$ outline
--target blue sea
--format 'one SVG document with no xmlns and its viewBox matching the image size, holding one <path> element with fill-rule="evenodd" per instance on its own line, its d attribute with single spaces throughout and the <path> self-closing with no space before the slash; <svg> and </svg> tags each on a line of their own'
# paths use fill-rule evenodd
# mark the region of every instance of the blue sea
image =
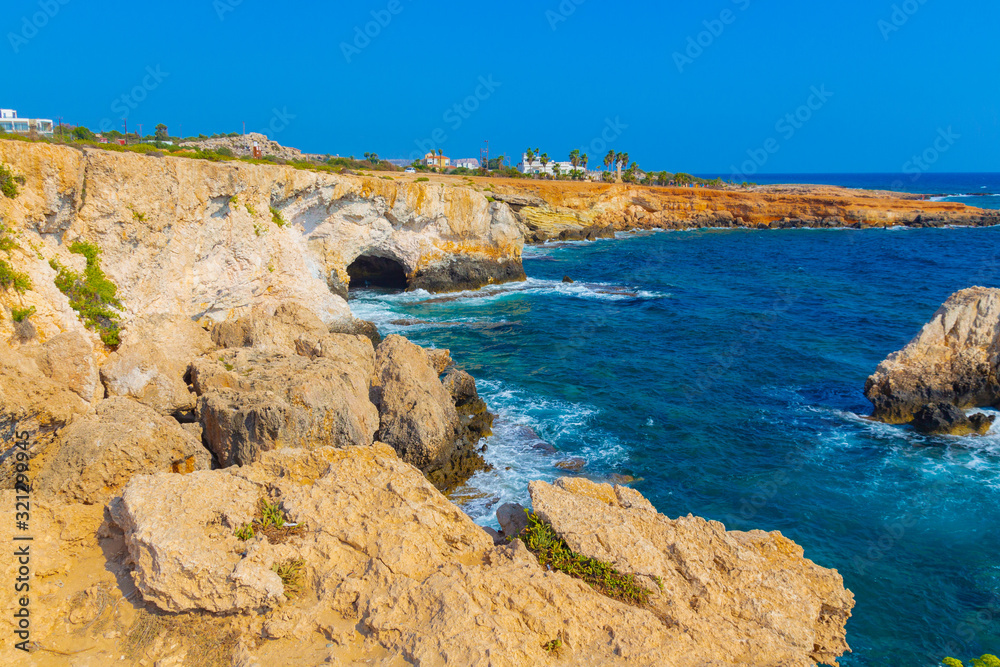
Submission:
<svg viewBox="0 0 1000 667">
<path fill-rule="evenodd" d="M 421 344 L 449 348 L 459 364 L 474 375 L 482 394 L 499 415 L 486 457 L 495 469 L 478 474 L 454 497 L 482 525 L 494 525 L 495 508 L 506 501 L 528 502 L 527 481 L 567 475 L 557 464 L 583 466 L 578 473 L 600 480 L 615 474 L 636 477 L 633 485 L 669 517 L 693 514 L 721 521 L 732 530 L 778 530 L 804 547 L 808 559 L 840 571 L 858 601 L 847 634 L 854 651 L 842 665 L 932 666 L 947 655 L 963 658 L 1000 652 L 1000 422 L 987 437 L 932 437 L 866 420 L 871 408 L 862 392 L 866 378 L 888 354 L 903 347 L 953 292 L 972 285 L 1000 286 L 1000 228 L 893 230 L 711 230 L 620 234 L 617 239 L 525 249 L 526 282 L 453 295 L 357 293 L 351 305 L 357 315 L 377 322 L 384 334 L 401 333 Z"/>
<path fill-rule="evenodd" d="M 762 185 L 798 183 L 841 186 L 848 188 L 928 194 L 935 200 L 959 202 L 979 208 L 1000 209 L 1000 173 L 944 173 L 888 174 L 871 173 L 867 174 L 759 174 L 746 179 Z M 699 175 L 705 178 L 720 178 L 730 181 L 731 175 L 721 174 Z"/>
</svg>

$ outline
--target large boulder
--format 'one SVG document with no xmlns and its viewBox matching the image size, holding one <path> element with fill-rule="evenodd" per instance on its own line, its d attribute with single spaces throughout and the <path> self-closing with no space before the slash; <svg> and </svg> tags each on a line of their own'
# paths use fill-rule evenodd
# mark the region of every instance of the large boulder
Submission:
<svg viewBox="0 0 1000 667">
<path fill-rule="evenodd" d="M 997 417 L 977 413 L 969 416 L 962 410 L 952 405 L 944 403 L 926 405 L 918 411 L 914 417 L 913 426 L 917 431 L 930 435 L 953 435 L 958 436 L 975 435 L 986 435 Z"/>
<path fill-rule="evenodd" d="M 425 350 L 401 336 L 391 335 L 380 344 L 376 352 L 372 395 L 379 409 L 380 423 L 377 439 L 394 447 L 402 459 L 421 469 L 438 488 L 448 490 L 457 486 L 486 464 L 467 437 L 452 396 L 442 383 L 436 368 Z"/>
<path fill-rule="evenodd" d="M 45 466 L 36 473 L 34 486 L 39 492 L 60 497 L 64 501 L 99 505 L 118 493 L 134 475 L 158 472 L 186 473 L 211 468 L 211 457 L 200 441 L 171 418 L 163 416 L 151 408 L 126 398 L 117 397 L 105 400 L 99 404 L 95 413 L 78 417 L 60 432 Z"/>
<path fill-rule="evenodd" d="M 312 356 L 272 354 L 248 349 L 230 349 L 198 359 L 191 366 L 191 381 L 199 397 L 198 412 L 206 441 L 222 466 L 243 465 L 253 462 L 264 451 L 286 447 L 312 449 L 327 446 L 371 445 L 379 425 L 378 412 L 369 399 L 369 384 L 374 354 L 366 338 L 337 334 L 323 334 L 318 343 L 307 346 Z"/>
<path fill-rule="evenodd" d="M 92 408 L 79 394 L 45 376 L 32 359 L 20 355 L 0 356 L 0 488 L 13 488 L 18 470 L 14 450 L 23 440 L 19 436 L 26 435 L 27 453 L 30 459 L 30 470 L 42 469 L 55 450 L 53 445 L 60 430 L 77 415 L 85 414 Z"/>
<path fill-rule="evenodd" d="M 1000 362 L 1000 289 L 973 287 L 953 294 L 934 315 L 932 319 L 904 349 L 890 355 L 867 381 L 864 393 L 874 405 L 874 418 L 892 424 L 909 423 L 920 409 L 929 404 L 945 403 L 961 408 L 997 406 L 1000 402 L 1000 380 L 997 375 Z"/>
<path fill-rule="evenodd" d="M 44 375 L 56 383 L 66 387 L 90 403 L 94 403 L 104 398 L 104 390 L 99 379 L 97 362 L 92 339 L 84 333 L 78 330 L 59 333 L 44 343 L 37 352 L 35 358 L 38 366 Z"/>
<path fill-rule="evenodd" d="M 789 665 L 836 664 L 836 658 L 849 649 L 845 639 L 845 626 L 854 605 L 853 595 L 843 587 L 843 577 L 804 558 L 803 549 L 777 532 L 727 532 L 722 524 L 690 516 L 672 520 L 658 513 L 642 495 L 630 488 L 596 483 L 580 478 L 561 478 L 554 485 L 538 481 L 529 484 L 535 512 L 576 552 L 611 564 L 622 573 L 635 575 L 654 594 L 649 604 L 666 625 L 685 628 L 685 634 L 699 647 L 713 647 L 717 660 L 724 663 Z"/>
<path fill-rule="evenodd" d="M 807 562 L 793 543 L 778 537 L 728 534 L 705 522 L 690 521 L 676 542 L 656 537 L 667 523 L 636 493 L 627 499 L 639 516 L 622 515 L 630 527 L 651 532 L 620 536 L 624 541 L 621 568 L 645 571 L 657 560 L 683 563 L 686 570 L 664 573 L 665 586 L 678 585 L 676 606 L 690 607 L 693 626 L 679 625 L 663 612 L 665 595 L 646 608 L 610 599 L 579 580 L 544 567 L 520 540 L 495 547 L 490 537 L 384 443 L 368 447 L 264 452 L 254 465 L 180 475 L 137 476 L 111 505 L 112 529 L 120 528 L 136 588 L 145 601 L 167 611 L 210 611 L 257 624 L 257 650 L 267 656 L 267 639 L 289 638 L 305 653 L 335 644 L 343 656 L 404 656 L 410 664 L 514 665 L 605 664 L 688 667 L 747 664 L 778 667 L 810 667 L 817 658 L 833 663 L 837 655 L 824 633 L 812 629 L 814 612 L 827 619 L 830 635 L 843 637 L 844 590 L 827 591 L 840 578 Z M 262 497 L 278 505 L 295 530 L 261 532 L 242 543 L 233 533 L 251 520 Z M 583 494 L 589 514 L 579 517 L 580 539 L 608 536 L 607 512 L 629 510 Z M 274 567 L 295 563 L 301 573 L 298 593 L 274 574 Z M 654 542 L 648 555 L 627 547 L 646 537 Z M 759 605 L 725 606 L 760 595 Z M 813 609 L 816 598 L 828 601 L 830 609 Z M 734 549 L 748 560 L 733 562 Z M 814 574 L 814 580 L 802 579 L 800 571 Z M 743 637 L 738 630 L 757 627 Z M 819 645 L 804 644 L 813 635 Z"/>
<path fill-rule="evenodd" d="M 166 415 L 186 413 L 194 409 L 197 397 L 189 390 L 185 377 L 190 362 L 214 348 L 209 332 L 187 317 L 162 315 L 138 321 L 127 329 L 120 347 L 108 359 L 99 371 L 108 397 L 121 396 L 129 397 Z"/>
<path fill-rule="evenodd" d="M 249 314 L 234 320 L 229 320 L 216 324 L 212 329 L 211 336 L 216 345 L 223 348 L 237 348 L 244 347 L 266 352 L 294 354 L 296 342 L 302 336 L 317 339 L 329 333 L 329 328 L 312 310 L 298 303 L 288 302 L 276 307 L 258 307 Z"/>
</svg>

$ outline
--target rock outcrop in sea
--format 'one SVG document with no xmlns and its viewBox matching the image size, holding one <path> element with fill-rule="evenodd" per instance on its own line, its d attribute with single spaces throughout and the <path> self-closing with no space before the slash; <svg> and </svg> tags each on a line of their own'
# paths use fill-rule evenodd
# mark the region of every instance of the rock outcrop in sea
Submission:
<svg viewBox="0 0 1000 667">
<path fill-rule="evenodd" d="M 980 416 L 970 420 L 962 411 L 968 408 L 1000 407 L 1000 380 L 997 375 L 1000 364 L 1000 289 L 974 287 L 954 293 L 908 345 L 882 362 L 866 383 L 865 394 L 874 406 L 873 418 L 892 424 L 913 423 L 925 432 L 959 434 L 982 433 L 989 429 L 992 420 Z"/>
<path fill-rule="evenodd" d="M 0 644 L 2 664 L 51 664 L 52 656 L 68 657 L 70 664 L 233 665 L 288 664 L 290 655 L 304 664 L 461 664 L 792 665 L 833 664 L 847 649 L 845 625 L 854 602 L 838 573 L 807 561 L 801 548 L 777 533 L 736 533 L 695 517 L 668 520 L 634 490 L 571 479 L 531 486 L 535 510 L 578 553 L 607 561 L 648 588 L 649 601 L 634 605 L 608 597 L 578 579 L 544 567 L 521 539 L 505 542 L 478 526 L 444 495 L 485 465 L 480 450 L 494 420 L 470 376 L 447 350 L 429 350 L 352 317 L 344 296 L 352 280 L 395 282 L 397 287 L 460 289 L 521 277 L 522 233 L 509 206 L 469 188 L 322 174 L 288 168 L 0 141 L 0 161 L 26 180 L 17 199 L 0 197 L 0 504 L 11 509 L 30 481 L 30 520 L 0 522 L 0 542 L 31 535 L 31 653 Z M 20 565 L 10 557 L 0 561 L 0 578 L 14 582 Z M 17 619 L 5 612 L 0 631 L 13 638 Z M 519 521 L 507 506 L 504 525 Z"/>
</svg>

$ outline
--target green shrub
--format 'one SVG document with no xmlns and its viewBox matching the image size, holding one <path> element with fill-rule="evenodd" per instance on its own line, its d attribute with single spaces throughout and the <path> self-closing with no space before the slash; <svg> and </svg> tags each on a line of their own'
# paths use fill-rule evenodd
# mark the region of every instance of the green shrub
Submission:
<svg viewBox="0 0 1000 667">
<path fill-rule="evenodd" d="M 35 314 L 36 310 L 35 306 L 31 306 L 25 309 L 12 308 L 11 315 L 12 319 L 16 322 L 21 322 Z"/>
<path fill-rule="evenodd" d="M 582 580 L 599 592 L 614 599 L 639 606 L 645 605 L 652 593 L 637 583 L 633 575 L 625 575 L 616 570 L 611 564 L 574 553 L 550 525 L 531 512 L 526 511 L 529 524 L 519 537 L 524 543 L 538 558 L 540 564 Z"/>
<path fill-rule="evenodd" d="M 251 216 L 255 216 L 256 214 L 254 207 L 249 203 L 246 203 L 245 206 L 246 210 Z"/>
<path fill-rule="evenodd" d="M 77 241 L 70 245 L 69 249 L 71 253 L 83 255 L 88 261 L 83 276 L 63 265 L 56 260 L 50 260 L 50 266 L 58 272 L 54 282 L 58 289 L 69 298 L 70 306 L 79 313 L 86 326 L 98 332 L 105 345 L 116 348 L 120 343 L 120 311 L 124 308 L 117 296 L 117 286 L 107 278 L 100 267 L 98 247 L 93 243 Z"/>
<path fill-rule="evenodd" d="M 27 274 L 14 270 L 12 266 L 4 260 L 0 260 L 0 286 L 4 289 L 8 289 L 12 288 L 19 293 L 24 293 L 32 288 L 32 284 L 30 278 Z"/>
<path fill-rule="evenodd" d="M 986 654 L 979 658 L 972 660 L 971 667 L 1000 667 L 1000 659 L 996 655 Z M 948 657 L 941 662 L 947 667 L 964 667 L 963 662 L 954 658 Z"/>
<path fill-rule="evenodd" d="M 414 181 L 418 183 L 423 182 L 428 182 L 431 180 L 427 177 L 419 177 Z"/>
<path fill-rule="evenodd" d="M 25 179 L 23 176 L 15 175 L 9 168 L 0 163 L 0 191 L 5 197 L 13 199 L 19 195 L 18 185 L 24 185 Z"/>
<path fill-rule="evenodd" d="M 272 222 L 281 228 L 285 227 L 287 223 L 286 222 L 281 215 L 280 211 L 271 205 L 270 210 L 272 217 Z"/>
<path fill-rule="evenodd" d="M 254 538 L 255 534 L 254 530 L 251 524 L 245 524 L 236 530 L 234 534 L 236 537 L 242 541 L 248 541 Z"/>
</svg>

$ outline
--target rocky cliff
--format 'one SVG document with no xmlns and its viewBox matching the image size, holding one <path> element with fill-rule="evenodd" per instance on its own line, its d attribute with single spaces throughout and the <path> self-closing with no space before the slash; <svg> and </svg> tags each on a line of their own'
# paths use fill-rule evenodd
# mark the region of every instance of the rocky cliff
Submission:
<svg viewBox="0 0 1000 667">
<path fill-rule="evenodd" d="M 882 362 L 866 383 L 865 393 L 874 406 L 874 418 L 893 424 L 911 423 L 919 415 L 918 425 L 929 424 L 921 430 L 956 433 L 983 432 L 992 421 L 967 422 L 961 412 L 953 416 L 943 415 L 949 406 L 959 408 L 1000 407 L 1000 290 L 974 287 L 954 293 L 908 345 Z"/>
<path fill-rule="evenodd" d="M 518 215 L 529 241 L 589 239 L 631 229 L 679 229 L 717 227 L 742 227 L 772 229 L 808 227 L 859 227 L 973 225 L 1000 225 L 1000 212 L 977 209 L 956 203 L 927 201 L 918 196 L 903 193 L 864 191 L 825 186 L 763 186 L 745 190 L 722 190 L 703 188 L 672 188 L 579 182 L 488 179 L 487 192 L 498 200 L 508 202 Z"/>
<path fill-rule="evenodd" d="M 641 582 L 648 598 L 632 605 L 567 574 L 546 568 L 520 538 L 507 542 L 477 526 L 442 494 L 485 465 L 478 446 L 493 421 L 474 384 L 445 350 L 428 350 L 352 319 L 343 292 L 351 280 L 398 280 L 413 286 L 452 289 L 519 277 L 522 236 L 510 207 L 470 188 L 336 176 L 275 166 L 230 164 L 0 141 L 0 160 L 25 180 L 18 198 L 0 198 L 0 504 L 11 509 L 30 484 L 30 507 L 24 526 L 0 521 L 0 542 L 32 536 L 28 602 L 4 594 L 0 632 L 15 637 L 17 608 L 30 607 L 29 653 L 0 644 L 3 664 L 159 665 L 457 664 L 806 665 L 835 662 L 847 649 L 844 628 L 854 602 L 838 573 L 807 561 L 801 549 L 778 533 L 736 533 L 694 517 L 670 521 L 633 490 L 574 480 L 531 487 L 537 511 L 573 549 Z M 0 577 L 12 583 L 23 565 L 9 556 L 0 561 Z"/>
</svg>

